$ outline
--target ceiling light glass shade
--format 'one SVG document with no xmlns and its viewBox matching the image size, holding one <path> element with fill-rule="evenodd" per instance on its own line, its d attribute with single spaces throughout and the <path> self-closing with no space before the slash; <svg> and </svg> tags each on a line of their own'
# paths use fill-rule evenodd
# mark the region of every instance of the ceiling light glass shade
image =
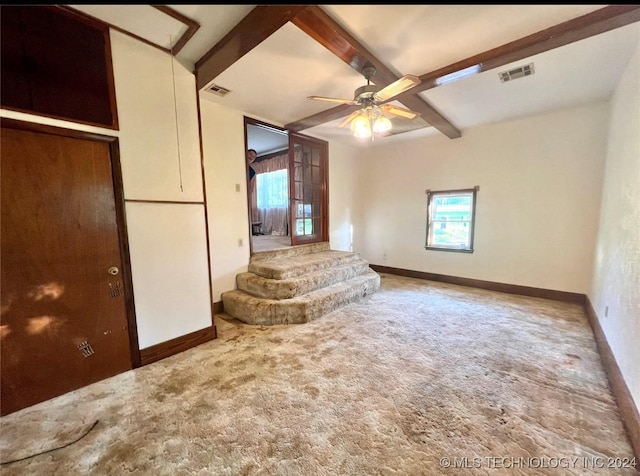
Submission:
<svg viewBox="0 0 640 476">
<path fill-rule="evenodd" d="M 362 138 L 366 138 L 371 137 L 372 133 L 368 116 L 367 114 L 363 114 L 358 116 L 352 121 L 351 125 L 351 129 L 353 132 L 355 137 Z"/>
<path fill-rule="evenodd" d="M 381 115 L 376 120 L 373 126 L 373 131 L 377 133 L 382 133 L 391 130 L 392 126 L 391 120 L 386 117 Z"/>
</svg>

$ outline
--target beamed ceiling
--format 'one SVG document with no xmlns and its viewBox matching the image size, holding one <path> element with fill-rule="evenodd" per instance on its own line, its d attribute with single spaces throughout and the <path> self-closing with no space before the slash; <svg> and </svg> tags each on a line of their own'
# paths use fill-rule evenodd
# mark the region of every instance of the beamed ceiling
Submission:
<svg viewBox="0 0 640 476">
<path fill-rule="evenodd" d="M 592 89 L 574 103 L 607 99 L 618 76 L 638 43 L 640 5 L 541 5 L 437 5 L 408 6 L 380 5 L 319 6 L 315 5 L 178 5 L 153 8 L 181 20 L 187 26 L 168 48 L 184 63 L 189 63 L 185 52 L 191 44 L 199 42 L 200 53 L 195 58 L 196 47 L 190 50 L 198 90 L 206 91 L 213 83 L 231 89 L 229 99 L 212 99 L 222 104 L 228 103 L 255 118 L 268 120 L 291 131 L 328 131 L 323 126 L 335 124 L 360 107 L 335 103 L 303 104 L 309 94 L 352 99 L 351 91 L 365 83 L 361 70 L 366 63 L 377 68 L 371 81 L 382 88 L 407 73 L 420 77 L 420 84 L 388 101 L 420 113 L 420 127 L 429 126 L 453 140 L 461 136 L 461 126 L 501 119 L 482 113 L 504 103 L 513 109 L 528 100 L 524 89 L 516 96 L 503 98 L 480 88 L 482 75 L 491 70 L 492 88 L 498 91 L 497 72 L 518 62 L 537 61 L 536 75 L 540 74 L 537 98 L 539 105 L 517 112 L 521 115 L 544 112 L 541 104 L 554 98 L 568 97 L 592 85 Z M 396 68 L 404 50 L 412 52 L 410 64 L 426 64 L 440 52 L 448 52 L 451 59 L 448 64 L 441 59 L 437 67 L 421 71 L 401 71 Z M 98 18 L 125 6 L 105 6 L 71 6 Z M 214 44 L 202 49 L 204 32 L 214 15 L 216 19 L 208 38 L 215 38 Z M 317 112 L 295 116 L 295 111 L 311 109 Z M 465 118 L 466 111 L 482 118 L 475 121 Z M 562 76 L 563 66 L 577 77 Z M 562 107 L 561 98 L 547 108 Z M 462 99 L 466 99 L 462 106 L 449 107 Z M 610 36 L 601 34 L 617 30 L 621 33 Z M 547 72 L 547 57 L 554 69 Z M 270 109 L 256 107 L 270 102 Z M 482 44 L 493 47 L 478 50 Z"/>
</svg>

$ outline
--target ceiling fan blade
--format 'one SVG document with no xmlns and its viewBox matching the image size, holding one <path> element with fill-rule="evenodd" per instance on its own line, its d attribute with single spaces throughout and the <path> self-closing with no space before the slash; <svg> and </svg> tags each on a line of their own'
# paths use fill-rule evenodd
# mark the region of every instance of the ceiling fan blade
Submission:
<svg viewBox="0 0 640 476">
<path fill-rule="evenodd" d="M 328 97 L 316 96 L 308 96 L 307 99 L 325 101 L 334 102 L 338 103 L 355 105 L 358 104 L 356 101 L 348 99 L 332 98 Z"/>
<path fill-rule="evenodd" d="M 420 116 L 420 113 L 407 109 L 397 106 L 390 104 L 387 104 L 380 106 L 383 112 L 396 116 L 408 119 L 413 119 L 416 117 Z"/>
<path fill-rule="evenodd" d="M 350 123 L 356 117 L 361 114 L 361 110 L 357 110 L 359 111 L 356 111 L 351 114 L 340 123 L 339 127 L 344 127 Z"/>
<path fill-rule="evenodd" d="M 374 94 L 373 98 L 377 102 L 383 102 L 415 86 L 420 84 L 421 80 L 417 77 L 413 75 L 406 75 L 395 81 Z"/>
</svg>

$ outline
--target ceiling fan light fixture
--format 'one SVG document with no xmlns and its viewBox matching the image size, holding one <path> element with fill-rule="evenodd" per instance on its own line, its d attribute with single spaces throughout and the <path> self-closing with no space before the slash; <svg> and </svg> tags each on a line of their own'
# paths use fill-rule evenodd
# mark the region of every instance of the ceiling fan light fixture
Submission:
<svg viewBox="0 0 640 476">
<path fill-rule="evenodd" d="M 372 136 L 370 121 L 368 115 L 363 113 L 355 118 L 352 122 L 351 127 L 355 137 L 360 138 L 367 138 Z"/>
<path fill-rule="evenodd" d="M 375 121 L 373 125 L 373 131 L 377 133 L 383 133 L 391 130 L 392 126 L 391 120 L 381 114 Z"/>
<path fill-rule="evenodd" d="M 392 121 L 383 114 L 387 113 L 391 116 L 410 120 L 420 115 L 420 113 L 389 104 L 381 104 L 417 85 L 422 81 L 419 77 L 412 75 L 406 75 L 380 89 L 378 85 L 372 85 L 370 81 L 376 70 L 374 66 L 368 64 L 362 69 L 362 73 L 365 77 L 367 84 L 355 90 L 353 99 L 334 98 L 321 96 L 307 96 L 308 99 L 332 102 L 351 105 L 360 105 L 362 109 L 353 112 L 340 123 L 339 127 L 345 127 L 350 124 L 351 130 L 356 138 L 369 138 L 373 141 L 376 134 L 384 135 L 392 129 Z"/>
<path fill-rule="evenodd" d="M 383 115 L 379 108 L 374 107 L 372 108 L 364 109 L 351 121 L 351 129 L 356 138 L 369 138 L 374 139 L 374 133 L 379 134 L 387 132 L 392 129 L 392 123 L 390 119 Z"/>
</svg>

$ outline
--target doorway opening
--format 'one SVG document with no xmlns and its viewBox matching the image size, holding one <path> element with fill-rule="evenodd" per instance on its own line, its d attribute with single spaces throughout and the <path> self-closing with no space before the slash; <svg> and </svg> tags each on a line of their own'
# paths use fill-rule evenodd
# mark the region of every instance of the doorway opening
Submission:
<svg viewBox="0 0 640 476">
<path fill-rule="evenodd" d="M 247 153 L 247 194 L 249 209 L 250 248 L 252 253 L 317 242 L 328 241 L 328 146 L 327 142 L 283 129 L 245 116 L 245 142 Z"/>
<path fill-rule="evenodd" d="M 289 147 L 289 139 L 287 131 L 264 123 L 245 118 L 245 124 L 247 151 L 254 150 L 256 154 L 255 160 L 248 159 L 247 187 L 249 208 L 251 248 L 252 252 L 256 252 L 291 247 L 291 237 L 289 231 L 289 193 L 288 189 L 289 161 L 288 151 Z"/>
</svg>

